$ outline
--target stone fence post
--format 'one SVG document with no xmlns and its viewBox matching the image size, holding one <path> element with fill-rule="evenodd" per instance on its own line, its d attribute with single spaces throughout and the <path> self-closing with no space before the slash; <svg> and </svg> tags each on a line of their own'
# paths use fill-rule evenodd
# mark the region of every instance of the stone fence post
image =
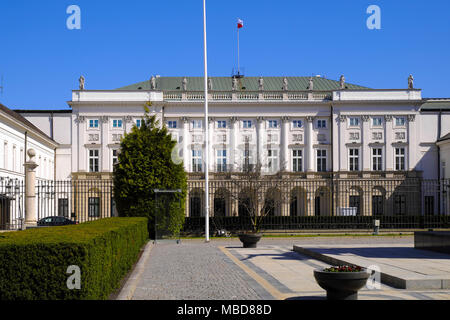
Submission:
<svg viewBox="0 0 450 320">
<path fill-rule="evenodd" d="M 35 149 L 29 149 L 27 152 L 29 159 L 24 165 L 25 169 L 25 182 L 26 186 L 25 195 L 25 227 L 30 227 L 37 226 L 36 200 L 35 182 L 36 180 L 36 172 L 35 170 L 38 165 L 35 163 L 34 158 L 36 154 Z"/>
</svg>

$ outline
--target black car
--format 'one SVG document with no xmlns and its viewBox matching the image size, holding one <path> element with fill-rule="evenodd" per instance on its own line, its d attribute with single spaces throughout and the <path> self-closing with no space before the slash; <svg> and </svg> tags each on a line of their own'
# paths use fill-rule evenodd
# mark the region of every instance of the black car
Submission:
<svg viewBox="0 0 450 320">
<path fill-rule="evenodd" d="M 38 221 L 37 225 L 40 226 L 60 226 L 67 225 L 78 224 L 78 223 L 69 219 L 65 217 L 57 216 L 52 216 L 50 217 L 42 218 L 42 219 Z"/>
</svg>

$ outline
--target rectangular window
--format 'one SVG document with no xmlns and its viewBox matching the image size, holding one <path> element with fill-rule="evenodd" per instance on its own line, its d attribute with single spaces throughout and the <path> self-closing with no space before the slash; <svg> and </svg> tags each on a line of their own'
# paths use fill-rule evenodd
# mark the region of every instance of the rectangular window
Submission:
<svg viewBox="0 0 450 320">
<path fill-rule="evenodd" d="M 295 149 L 293 150 L 292 151 L 293 167 L 293 172 L 301 172 L 302 170 L 302 150 Z"/>
<path fill-rule="evenodd" d="M 141 126 L 142 120 L 141 119 L 137 119 L 136 122 L 137 129 L 138 128 L 142 127 Z"/>
<path fill-rule="evenodd" d="M 118 119 L 114 120 L 113 121 L 113 128 L 122 128 L 122 120 L 116 120 Z"/>
<path fill-rule="evenodd" d="M 252 121 L 250 120 L 243 120 L 242 124 L 244 129 L 248 129 L 252 128 Z"/>
<path fill-rule="evenodd" d="M 360 198 L 359 194 L 358 196 L 351 195 L 350 197 L 349 195 L 349 207 L 354 208 L 356 208 L 356 215 L 360 215 Z"/>
<path fill-rule="evenodd" d="M 394 213 L 397 215 L 405 215 L 406 213 L 406 196 L 401 194 L 402 195 L 398 195 L 398 194 L 394 196 Z"/>
<path fill-rule="evenodd" d="M 220 120 L 218 121 L 217 122 L 217 128 L 220 129 L 224 129 L 228 126 L 226 126 L 226 121 L 224 120 Z"/>
<path fill-rule="evenodd" d="M 4 169 L 8 169 L 8 143 L 6 142 L 4 142 Z"/>
<path fill-rule="evenodd" d="M 372 151 L 372 167 L 373 171 L 382 171 L 382 148 L 373 148 Z"/>
<path fill-rule="evenodd" d="M 322 129 L 326 128 L 326 120 L 317 120 L 317 128 Z"/>
<path fill-rule="evenodd" d="M 349 125 L 352 126 L 359 126 L 359 118 L 355 117 L 351 117 L 350 119 L 349 117 Z"/>
<path fill-rule="evenodd" d="M 88 216 L 91 217 L 100 217 L 100 198 L 98 197 L 89 197 L 88 200 Z"/>
<path fill-rule="evenodd" d="M 69 218 L 69 213 L 68 209 L 69 209 L 68 203 L 68 199 L 66 198 L 61 198 L 59 199 L 58 200 L 58 215 L 61 216 Z"/>
<path fill-rule="evenodd" d="M 192 129 L 201 129 L 202 127 L 202 120 L 192 120 Z"/>
<path fill-rule="evenodd" d="M 395 121 L 396 126 L 405 126 L 406 122 L 406 121 L 405 117 L 397 117 L 396 116 Z"/>
<path fill-rule="evenodd" d="M 226 172 L 227 170 L 227 154 L 226 150 L 222 149 L 216 151 L 216 158 L 217 172 Z"/>
<path fill-rule="evenodd" d="M 177 128 L 177 121 L 173 120 L 169 120 L 171 121 L 168 121 L 168 128 L 173 129 Z"/>
<path fill-rule="evenodd" d="M 301 120 L 293 120 L 292 124 L 293 128 L 293 129 L 302 128 L 303 126 L 303 124 Z"/>
<path fill-rule="evenodd" d="M 192 171 L 195 172 L 202 172 L 202 150 L 198 149 L 193 149 L 192 152 Z"/>
<path fill-rule="evenodd" d="M 90 149 L 89 152 L 89 172 L 99 172 L 99 150 L 97 149 Z"/>
<path fill-rule="evenodd" d="M 251 171 L 252 167 L 252 156 L 251 152 L 247 147 L 244 151 L 243 149 L 243 171 Z"/>
<path fill-rule="evenodd" d="M 270 172 L 277 172 L 279 167 L 278 158 L 278 150 L 268 149 L 268 168 Z"/>
<path fill-rule="evenodd" d="M 112 152 L 112 160 L 113 168 L 118 162 L 118 151 L 117 149 L 113 149 Z"/>
<path fill-rule="evenodd" d="M 359 149 L 355 148 L 350 148 L 349 151 L 349 171 L 359 171 Z"/>
<path fill-rule="evenodd" d="M 97 119 L 93 119 L 89 120 L 89 127 L 92 128 L 98 128 L 99 126 L 99 120 Z"/>
<path fill-rule="evenodd" d="M 322 149 L 318 149 L 320 150 L 317 150 L 317 171 L 320 172 L 326 172 L 327 158 L 327 154 L 326 150 Z"/>
<path fill-rule="evenodd" d="M 405 169 L 405 148 L 401 147 L 403 148 L 395 148 L 395 169 L 398 171 L 404 171 Z"/>
<path fill-rule="evenodd" d="M 382 126 L 382 118 L 380 117 L 375 117 L 373 118 L 372 119 L 372 125 L 375 127 Z"/>
<path fill-rule="evenodd" d="M 278 121 L 276 120 L 268 120 L 268 124 L 269 128 L 277 128 L 278 126 Z"/>
</svg>

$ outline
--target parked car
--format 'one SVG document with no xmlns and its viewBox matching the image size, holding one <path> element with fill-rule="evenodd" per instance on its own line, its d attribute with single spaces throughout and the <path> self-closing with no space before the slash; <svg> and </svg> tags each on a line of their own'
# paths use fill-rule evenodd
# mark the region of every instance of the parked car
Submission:
<svg viewBox="0 0 450 320">
<path fill-rule="evenodd" d="M 37 224 L 39 225 L 37 226 L 58 226 L 67 225 L 78 224 L 78 222 L 74 221 L 71 220 L 65 217 L 59 216 L 50 216 L 52 217 L 48 217 L 40 219 Z"/>
</svg>

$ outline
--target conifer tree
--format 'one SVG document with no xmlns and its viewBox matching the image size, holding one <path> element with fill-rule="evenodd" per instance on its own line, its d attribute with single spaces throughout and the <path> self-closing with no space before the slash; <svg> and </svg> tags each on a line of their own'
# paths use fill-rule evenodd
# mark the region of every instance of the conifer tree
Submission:
<svg viewBox="0 0 450 320">
<path fill-rule="evenodd" d="M 176 143 L 172 138 L 165 126 L 160 127 L 155 115 L 149 116 L 149 110 L 145 106 L 145 114 L 141 122 L 140 127 L 134 126 L 131 131 L 123 137 L 117 163 L 114 168 L 114 196 L 119 216 L 146 216 L 149 220 L 149 227 L 150 237 L 154 239 L 155 221 L 156 216 L 158 237 L 163 233 L 173 235 L 178 234 L 183 225 L 185 217 L 185 204 L 187 185 L 187 176 L 182 162 L 173 158 L 178 156 L 173 156 Z M 181 189 L 182 193 L 168 194 L 159 194 L 156 203 L 154 189 L 167 190 Z"/>
</svg>

